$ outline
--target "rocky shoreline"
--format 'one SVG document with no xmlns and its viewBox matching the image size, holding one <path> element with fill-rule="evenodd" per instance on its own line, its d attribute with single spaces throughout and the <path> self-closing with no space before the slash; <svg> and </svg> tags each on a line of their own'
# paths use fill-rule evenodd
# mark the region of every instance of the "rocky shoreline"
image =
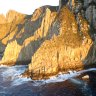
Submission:
<svg viewBox="0 0 96 96">
<path fill-rule="evenodd" d="M 0 35 L 0 53 L 4 53 L 1 62 L 0 60 L 0 64 L 3 64 L 9 66 L 20 65 L 28 65 L 28 68 L 24 75 L 33 79 L 40 79 L 55 75 L 60 72 L 67 72 L 70 70 L 75 70 L 77 71 L 82 70 L 88 68 L 95 67 L 96 59 L 96 32 L 95 34 L 96 28 L 96 10 L 94 6 L 96 7 L 96 1 L 94 0 L 86 0 L 82 1 L 78 0 L 70 0 L 67 2 L 64 1 L 66 0 L 59 0 L 66 3 L 62 5 L 58 6 L 44 6 L 37 9 L 35 11 L 32 15 L 28 15 L 19 13 L 12 10 L 7 14 L 6 19 L 5 17 L 0 15 L 0 24 L 1 28 L 0 30 L 2 35 Z"/>
</svg>

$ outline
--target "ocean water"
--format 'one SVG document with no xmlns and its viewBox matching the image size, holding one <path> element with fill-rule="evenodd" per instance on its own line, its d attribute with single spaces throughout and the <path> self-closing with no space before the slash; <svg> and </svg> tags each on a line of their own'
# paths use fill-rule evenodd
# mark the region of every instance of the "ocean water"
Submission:
<svg viewBox="0 0 96 96">
<path fill-rule="evenodd" d="M 89 81 L 85 80 L 83 80 L 77 77 L 79 76 L 83 73 L 96 71 L 96 68 L 92 68 L 87 70 L 83 70 L 78 72 L 74 71 L 75 72 L 69 71 L 68 74 L 64 74 L 60 73 L 56 76 L 50 77 L 50 79 L 42 80 L 32 80 L 29 78 L 24 78 L 24 77 L 22 78 L 21 74 L 25 71 L 28 66 L 23 66 L 25 65 L 21 66 L 21 65 L 19 66 L 14 66 L 10 67 L 4 66 L 0 66 L 0 96 L 96 96 L 96 89 L 94 84 L 89 83 Z"/>
</svg>

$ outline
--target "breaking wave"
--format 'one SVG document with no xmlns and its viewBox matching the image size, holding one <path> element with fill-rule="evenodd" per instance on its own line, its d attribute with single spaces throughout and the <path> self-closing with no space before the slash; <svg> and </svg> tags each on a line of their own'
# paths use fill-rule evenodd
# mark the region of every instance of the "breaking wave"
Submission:
<svg viewBox="0 0 96 96">
<path fill-rule="evenodd" d="M 8 80 L 11 84 L 9 85 L 13 86 L 17 86 L 24 83 L 31 81 L 32 81 L 34 86 L 39 86 L 46 83 L 51 83 L 62 82 L 77 76 L 81 75 L 83 73 L 91 71 L 96 71 L 96 68 L 92 68 L 87 70 L 83 70 L 78 72 L 74 71 L 69 71 L 68 74 L 64 74 L 60 73 L 56 76 L 53 76 L 48 79 L 44 80 L 46 79 L 40 80 L 32 80 L 29 78 L 25 78 L 20 76 L 26 69 L 28 66 L 23 65 L 17 66 L 7 67 L 9 66 L 2 66 L 4 65 L 0 66 L 0 71 L 1 75 L 0 73 L 1 76 L 0 77 L 3 78 L 2 82 L 8 82 Z"/>
</svg>

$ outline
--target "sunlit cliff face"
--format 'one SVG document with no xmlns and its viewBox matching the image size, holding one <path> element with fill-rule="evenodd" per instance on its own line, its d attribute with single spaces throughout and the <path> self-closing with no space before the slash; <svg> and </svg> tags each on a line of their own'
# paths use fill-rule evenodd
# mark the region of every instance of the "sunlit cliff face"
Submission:
<svg viewBox="0 0 96 96">
<path fill-rule="evenodd" d="M 32 60 L 29 66 L 29 70 L 31 73 L 32 71 L 34 75 L 32 75 L 36 80 L 36 76 L 40 76 L 40 78 L 44 78 L 42 77 L 43 75 L 45 76 L 47 75 L 48 76 L 56 74 L 61 71 L 65 71 L 65 72 L 69 70 L 80 70 L 84 68 L 83 61 L 85 59 L 92 44 L 92 41 L 88 33 L 89 29 L 89 26 L 86 20 L 84 19 L 83 19 L 82 15 L 78 15 L 79 22 L 82 27 L 80 27 L 80 29 L 74 14 L 66 7 L 63 7 L 57 15 L 53 23 L 51 23 L 55 26 L 51 26 L 50 29 L 51 30 L 50 34 L 53 33 L 52 39 L 51 37 L 49 41 L 49 39 L 44 41 L 43 43 L 32 57 Z M 58 34 L 56 36 L 56 32 L 54 28 L 57 28 L 58 32 L 57 32 Z"/>
</svg>

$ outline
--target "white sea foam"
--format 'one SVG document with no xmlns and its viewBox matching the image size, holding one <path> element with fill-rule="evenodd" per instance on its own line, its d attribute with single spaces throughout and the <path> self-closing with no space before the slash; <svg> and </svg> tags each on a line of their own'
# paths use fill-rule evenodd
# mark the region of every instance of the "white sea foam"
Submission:
<svg viewBox="0 0 96 96">
<path fill-rule="evenodd" d="M 6 69 L 2 71 L 1 76 L 3 77 L 3 81 L 9 81 L 7 80 L 12 81 L 17 78 L 18 78 L 18 76 L 22 74 L 26 69 L 26 66 L 17 66 L 7 67 L 3 66 L 2 68 L 6 68 Z"/>
<path fill-rule="evenodd" d="M 40 82 L 40 83 L 43 82 L 42 84 L 45 84 L 45 83 L 56 83 L 56 82 L 62 82 L 67 80 L 73 77 L 80 75 L 79 73 L 76 73 L 76 72 L 75 73 L 72 72 L 70 74 L 58 74 L 57 76 L 53 76 L 48 79 L 45 80 L 37 80 L 37 85 L 42 85 L 38 83 L 38 81 Z M 36 81 L 35 82 L 36 83 Z M 41 82 L 40 81 L 41 81 Z"/>
<path fill-rule="evenodd" d="M 0 67 L 0 68 L 7 67 L 9 66 L 1 64 Z"/>
<path fill-rule="evenodd" d="M 29 82 L 27 81 L 31 81 L 31 78 L 19 78 L 15 79 L 14 82 L 13 80 L 11 84 L 12 86 L 16 86 Z"/>
<path fill-rule="evenodd" d="M 26 70 L 26 68 L 29 66 L 23 65 L 16 66 L 18 65 L 10 67 L 1 65 L 0 68 L 1 72 L 0 70 L 1 74 L 2 78 L 3 78 L 3 82 L 11 81 L 11 86 L 17 86 L 27 82 L 31 80 L 30 78 L 28 79 L 29 78 L 24 78 L 20 75 Z"/>
<path fill-rule="evenodd" d="M 91 69 L 79 71 L 78 72 L 74 71 L 69 71 L 68 74 L 63 74 L 61 73 L 56 76 L 53 76 L 48 79 L 44 80 L 35 80 L 34 83 L 35 81 L 35 86 L 39 86 L 46 83 L 52 83 L 61 82 L 65 81 L 69 79 L 73 81 L 71 82 L 74 82 L 78 84 L 81 84 L 82 82 L 71 78 L 81 75 L 83 73 L 91 71 L 96 71 L 96 68 L 91 68 Z"/>
<path fill-rule="evenodd" d="M 76 72 L 80 74 L 92 71 L 96 71 L 96 68 L 91 68 L 89 69 L 80 71 Z"/>
<path fill-rule="evenodd" d="M 72 78 L 70 78 L 70 82 L 75 83 L 73 84 L 81 85 L 85 83 L 81 80 L 76 79 Z"/>
<path fill-rule="evenodd" d="M 27 81 L 32 81 L 33 82 L 33 86 L 40 86 L 46 83 L 50 83 L 63 82 L 64 81 L 72 78 L 80 75 L 83 73 L 90 71 L 96 71 L 96 68 L 92 68 L 87 70 L 77 71 L 79 72 L 73 71 L 69 71 L 68 74 L 59 73 L 58 75 L 50 77 L 51 78 L 44 80 L 46 79 L 40 80 L 31 80 L 30 78 L 26 78 L 19 76 L 26 70 L 27 66 L 21 65 L 23 66 L 11 66 L 13 67 L 2 66 L 4 65 L 0 66 L 0 71 L 2 78 L 3 76 L 3 81 L 6 82 L 7 81 L 11 81 L 11 86 L 16 86 L 29 82 Z M 75 80 L 72 79 L 74 83 L 75 81 L 78 83 L 81 83 L 79 82 L 78 82 Z"/>
</svg>

